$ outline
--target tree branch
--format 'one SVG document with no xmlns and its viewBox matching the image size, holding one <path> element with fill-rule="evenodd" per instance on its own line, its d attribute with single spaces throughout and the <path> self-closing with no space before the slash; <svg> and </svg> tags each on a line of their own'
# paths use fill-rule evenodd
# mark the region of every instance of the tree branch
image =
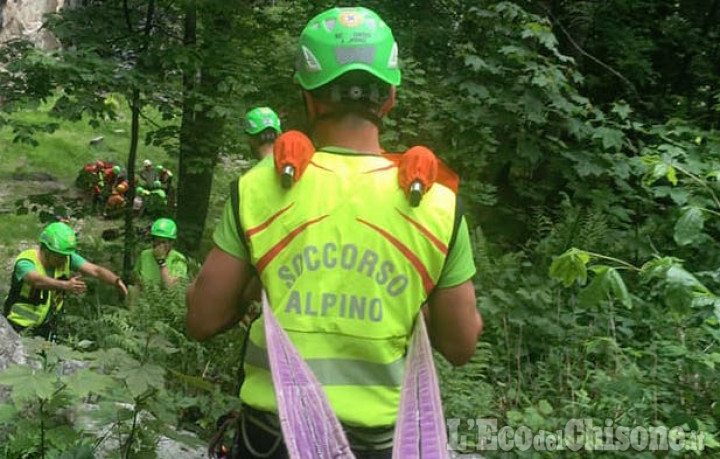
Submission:
<svg viewBox="0 0 720 459">
<path fill-rule="evenodd" d="M 572 46 L 580 53 L 617 77 L 627 85 L 635 97 L 639 98 L 639 94 L 634 84 L 626 77 L 609 65 L 589 53 L 580 46 L 574 39 L 567 29 L 562 24 L 562 23 L 553 16 L 552 12 L 543 6 L 542 7 L 547 15 L 551 20 L 552 24 L 559 28 L 567 38 Z"/>
<path fill-rule="evenodd" d="M 133 33 L 132 22 L 131 22 L 129 6 L 128 5 L 128 0 L 123 0 L 123 6 L 126 23 L 126 24 L 131 35 Z"/>
</svg>

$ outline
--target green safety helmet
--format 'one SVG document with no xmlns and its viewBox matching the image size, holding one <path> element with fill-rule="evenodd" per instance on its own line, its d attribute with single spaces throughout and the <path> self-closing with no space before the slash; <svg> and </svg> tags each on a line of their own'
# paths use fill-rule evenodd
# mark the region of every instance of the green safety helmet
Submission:
<svg viewBox="0 0 720 459">
<path fill-rule="evenodd" d="M 156 167 L 156 171 L 158 172 L 162 172 L 164 168 L 164 166 L 162 165 L 157 165 Z"/>
<path fill-rule="evenodd" d="M 400 86 L 401 74 L 398 63 L 398 48 L 390 28 L 375 12 L 363 7 L 333 8 L 314 17 L 306 26 L 300 36 L 298 53 L 294 78 L 304 90 L 311 90 L 320 87 L 351 71 L 362 70 L 393 86 Z"/>
<path fill-rule="evenodd" d="M 275 130 L 278 134 L 281 133 L 281 123 L 279 118 L 275 112 L 269 107 L 256 107 L 249 111 L 245 116 L 245 132 L 250 135 L 255 135 L 269 128 Z"/>
<path fill-rule="evenodd" d="M 157 189 L 160 188 L 162 188 L 162 182 L 158 180 L 155 180 L 153 183 L 153 187 Z"/>
<path fill-rule="evenodd" d="M 158 237 L 175 240 L 177 237 L 177 228 L 176 224 L 172 219 L 166 218 L 160 218 L 153 223 L 150 234 L 154 237 Z"/>
<path fill-rule="evenodd" d="M 74 230 L 66 224 L 61 222 L 54 222 L 47 226 L 42 232 L 40 236 L 39 241 L 42 245 L 52 252 L 62 255 L 70 255 L 74 253 L 77 247 L 77 239 Z"/>
<path fill-rule="evenodd" d="M 142 194 L 146 192 L 145 188 L 141 186 L 138 186 L 136 189 L 136 194 Z"/>
<path fill-rule="evenodd" d="M 119 165 L 115 165 L 112 169 L 112 172 L 117 175 L 118 173 L 119 175 L 121 171 L 121 167 Z"/>
</svg>

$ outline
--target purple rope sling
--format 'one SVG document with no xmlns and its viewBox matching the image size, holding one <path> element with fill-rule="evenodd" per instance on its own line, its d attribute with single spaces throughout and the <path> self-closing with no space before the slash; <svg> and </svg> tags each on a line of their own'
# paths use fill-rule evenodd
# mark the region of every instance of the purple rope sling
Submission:
<svg viewBox="0 0 720 459">
<path fill-rule="evenodd" d="M 286 333 L 276 320 L 266 295 L 263 290 L 263 312 L 268 353 L 282 431 L 290 459 L 349 459 L 354 458 L 342 427 L 334 413 L 322 386 L 297 351 Z M 446 431 L 438 383 L 426 328 L 421 313 L 414 328 L 408 353 L 408 361 L 404 376 L 393 450 L 393 459 L 419 458 L 426 459 L 448 459 Z"/>
</svg>

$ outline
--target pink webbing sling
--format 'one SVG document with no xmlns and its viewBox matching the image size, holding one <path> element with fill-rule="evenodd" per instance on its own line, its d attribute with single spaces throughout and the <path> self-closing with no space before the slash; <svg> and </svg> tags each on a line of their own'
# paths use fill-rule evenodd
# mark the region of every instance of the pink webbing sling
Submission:
<svg viewBox="0 0 720 459">
<path fill-rule="evenodd" d="M 297 351 L 286 333 L 275 318 L 264 290 L 262 298 L 267 348 L 283 437 L 291 459 L 323 459 L 354 458 L 342 427 L 333 411 L 322 386 Z M 421 458 L 426 459 L 448 459 L 446 431 L 438 383 L 430 344 L 422 313 L 418 315 L 409 346 L 394 437 L 393 459 Z"/>
</svg>

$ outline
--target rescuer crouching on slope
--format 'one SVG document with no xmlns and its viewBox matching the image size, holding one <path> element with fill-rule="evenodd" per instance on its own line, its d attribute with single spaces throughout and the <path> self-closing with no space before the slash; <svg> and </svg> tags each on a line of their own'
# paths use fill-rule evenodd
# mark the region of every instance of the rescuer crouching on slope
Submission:
<svg viewBox="0 0 720 459">
<path fill-rule="evenodd" d="M 468 230 L 452 190 L 437 183 L 425 194 L 421 205 L 412 209 L 398 183 L 397 167 L 383 156 L 379 140 L 379 121 L 392 107 L 400 77 L 395 40 L 388 26 L 373 12 L 364 8 L 333 8 L 313 18 L 301 34 L 295 80 L 302 87 L 316 152 L 302 179 L 287 192 L 280 187 L 271 158 L 264 159 L 233 185 L 221 224 L 214 233 L 215 246 L 187 293 L 189 334 L 203 340 L 235 325 L 245 313 L 247 287 L 257 272 L 267 292 L 273 313 L 321 384 L 357 458 L 390 458 L 409 336 L 425 301 L 428 305 L 429 332 L 434 347 L 455 366 L 465 364 L 472 356 L 482 328 L 472 280 L 475 270 Z M 278 422 L 278 409 L 268 364 L 263 317 L 259 318 L 251 331 L 245 367 L 246 378 L 240 396 L 243 404 L 241 432 L 232 448 L 233 457 L 287 457 Z"/>
<path fill-rule="evenodd" d="M 45 227 L 39 238 L 40 246 L 20 253 L 15 261 L 11 282 L 11 289 L 5 302 L 3 313 L 16 331 L 29 330 L 35 335 L 50 339 L 54 335 L 57 318 L 63 306 L 64 292 L 84 293 L 87 287 L 81 276 L 70 274 L 75 272 L 94 277 L 117 288 L 123 295 L 127 295 L 127 288 L 120 277 L 106 268 L 93 264 L 76 253 L 77 241 L 75 233 L 71 227 L 64 223 L 56 222 Z"/>
</svg>

